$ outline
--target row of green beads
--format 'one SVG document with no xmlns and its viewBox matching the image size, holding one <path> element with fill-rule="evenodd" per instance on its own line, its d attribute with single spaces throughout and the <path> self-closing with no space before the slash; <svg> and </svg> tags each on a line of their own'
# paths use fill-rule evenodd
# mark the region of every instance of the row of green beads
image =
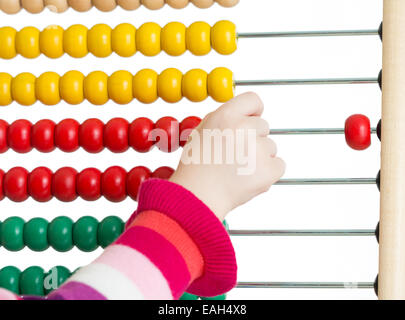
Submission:
<svg viewBox="0 0 405 320">
<path fill-rule="evenodd" d="M 75 223 L 68 217 L 62 216 L 56 218 L 50 222 L 42 218 L 33 218 L 26 223 L 21 217 L 11 217 L 0 223 L 0 245 L 10 251 L 20 251 L 26 246 L 34 251 L 43 251 L 51 247 L 60 252 L 65 252 L 70 250 L 75 246 L 81 250 L 87 252 L 95 251 L 99 246 L 105 248 L 117 239 L 122 233 L 124 229 L 124 223 L 119 217 L 113 216 L 106 217 L 99 223 L 94 217 L 86 216 L 82 217 Z"/>
</svg>

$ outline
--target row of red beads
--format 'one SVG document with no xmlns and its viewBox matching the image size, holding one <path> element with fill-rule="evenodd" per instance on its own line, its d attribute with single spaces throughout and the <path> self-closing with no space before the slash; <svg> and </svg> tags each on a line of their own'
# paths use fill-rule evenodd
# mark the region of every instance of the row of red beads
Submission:
<svg viewBox="0 0 405 320">
<path fill-rule="evenodd" d="M 85 169 L 79 173 L 74 169 L 70 167 L 64 167 L 57 170 L 54 174 L 49 168 L 43 167 L 39 167 L 30 172 L 21 167 L 17 167 L 10 169 L 7 173 L 0 169 L 0 201 L 6 197 L 15 202 L 21 202 L 26 200 L 30 196 L 37 201 L 42 202 L 50 201 L 54 197 L 59 200 L 65 202 L 70 202 L 80 197 L 85 200 L 90 201 L 94 201 L 103 196 L 108 200 L 114 202 L 119 202 L 125 200 L 128 195 L 135 200 L 137 199 L 139 188 L 142 182 L 150 178 L 168 179 L 173 174 L 174 170 L 169 167 L 160 167 L 152 173 L 148 168 L 141 166 L 136 167 L 128 172 L 123 168 L 118 166 L 113 166 L 102 172 L 95 168 L 89 168 Z"/>
<path fill-rule="evenodd" d="M 90 153 L 99 153 L 105 148 L 115 153 L 121 153 L 127 151 L 130 147 L 139 152 L 149 152 L 155 145 L 164 152 L 172 152 L 185 144 L 188 134 L 200 123 L 201 119 L 197 117 L 188 117 L 180 123 L 173 117 L 163 117 L 155 123 L 147 118 L 137 118 L 131 123 L 122 118 L 115 118 L 104 124 L 100 119 L 89 119 L 80 124 L 75 119 L 65 119 L 56 124 L 52 121 L 47 119 L 41 120 L 34 124 L 24 119 L 16 120 L 10 126 L 5 120 L 0 120 L 0 153 L 4 153 L 10 148 L 19 153 L 28 153 L 34 148 L 41 152 L 50 152 L 57 148 L 65 152 L 74 152 L 80 147 Z"/>
</svg>

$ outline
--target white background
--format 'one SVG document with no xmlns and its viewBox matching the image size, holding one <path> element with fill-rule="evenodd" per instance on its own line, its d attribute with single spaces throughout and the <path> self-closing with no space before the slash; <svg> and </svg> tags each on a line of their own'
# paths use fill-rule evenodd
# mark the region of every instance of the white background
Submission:
<svg viewBox="0 0 405 320">
<path fill-rule="evenodd" d="M 9 61 L 0 61 L 0 70 L 14 75 L 27 71 L 38 75 L 46 71 L 55 71 L 61 74 L 74 68 L 86 73 L 100 69 L 110 74 L 115 70 L 125 69 L 134 73 L 146 67 L 161 71 L 170 65 L 184 71 L 197 67 L 210 70 L 218 66 L 226 66 L 233 70 L 237 79 L 345 77 L 377 76 L 381 66 L 381 41 L 375 36 L 349 38 L 239 40 L 239 50 L 232 56 L 221 56 L 214 52 L 204 57 L 194 57 L 188 52 L 181 57 L 170 57 L 163 53 L 153 59 L 139 55 L 126 59 L 113 55 L 107 59 L 97 59 L 90 55 L 84 59 L 76 60 L 66 55 L 54 61 L 42 56 L 34 61 L 19 57 Z M 215 4 L 211 9 L 201 10 L 191 5 L 182 11 L 167 7 L 156 12 L 143 8 L 129 13 L 119 8 L 110 13 L 103 13 L 94 9 L 87 13 L 79 13 L 72 10 L 60 15 L 47 11 L 35 16 L 24 12 L 12 16 L 1 14 L 0 24 L 18 29 L 31 24 L 41 29 L 51 24 L 60 24 L 65 28 L 77 22 L 90 27 L 97 23 L 106 23 L 113 27 L 125 21 L 140 26 L 143 22 L 155 21 L 162 25 L 171 21 L 181 21 L 188 25 L 199 19 L 212 24 L 221 19 L 230 19 L 236 23 L 240 32 L 265 31 L 378 28 L 382 17 L 382 2 L 377 0 L 242 0 L 237 7 L 228 10 Z M 233 238 L 238 260 L 240 281 L 373 281 L 377 273 L 378 247 L 374 237 L 361 238 Z M 350 186 L 298 187 L 276 186 L 269 192 L 234 212 L 228 219 L 232 229 L 362 228 L 374 229 L 378 221 L 379 194 L 375 185 L 363 186 Z M 342 127 L 346 118 L 355 113 L 367 114 L 375 126 L 380 116 L 381 92 L 376 84 L 351 86 L 345 85 L 333 86 L 250 88 L 260 94 L 266 105 L 264 116 L 273 128 L 312 127 Z M 289 166 L 285 177 L 373 177 L 378 173 L 380 143 L 374 136 L 371 148 L 360 153 L 347 148 L 343 136 L 277 137 L 279 152 Z M 104 106 L 94 106 L 84 103 L 78 106 L 70 106 L 64 103 L 54 106 L 44 106 L 38 103 L 30 107 L 23 107 L 16 104 L 0 109 L 0 117 L 10 122 L 19 118 L 26 118 L 34 122 L 45 117 L 57 121 L 69 117 L 82 121 L 90 117 L 97 117 L 105 121 L 118 116 L 131 120 L 144 115 L 154 120 L 169 115 L 181 119 L 190 115 L 202 116 L 217 108 L 218 104 L 209 99 L 205 103 L 194 104 L 184 100 L 174 105 L 159 101 L 152 105 L 145 105 L 135 102 L 127 106 L 120 106 L 110 103 Z M 181 153 L 164 154 L 156 150 L 148 154 L 137 154 L 133 149 L 124 154 L 113 154 L 107 151 L 97 155 L 90 155 L 81 150 L 70 155 L 57 151 L 50 154 L 41 154 L 35 151 L 25 156 L 10 151 L 0 157 L 0 167 L 5 170 L 17 165 L 31 169 L 43 165 L 55 170 L 63 166 L 72 166 L 79 170 L 94 165 L 102 170 L 112 165 L 120 165 L 128 169 L 138 165 L 145 165 L 153 169 L 163 165 L 175 167 Z M 1 220 L 11 216 L 20 216 L 27 220 L 40 215 L 50 220 L 59 215 L 67 215 L 75 219 L 84 215 L 93 215 L 100 220 L 106 216 L 115 214 L 126 220 L 137 206 L 131 199 L 117 205 L 101 200 L 91 204 L 80 200 L 67 204 L 54 200 L 43 205 L 30 200 L 18 205 L 4 199 L 0 204 Z M 0 266 L 15 265 L 22 269 L 32 265 L 39 265 L 47 269 L 55 265 L 65 265 L 72 270 L 89 262 L 101 253 L 101 249 L 91 254 L 80 252 L 76 249 L 68 253 L 58 253 L 51 249 L 43 253 L 34 253 L 27 249 L 19 253 L 11 253 L 0 248 Z M 228 294 L 231 299 L 376 299 L 373 290 L 335 290 L 239 289 Z M 237 88 L 237 93 L 243 92 L 242 88 Z"/>
</svg>

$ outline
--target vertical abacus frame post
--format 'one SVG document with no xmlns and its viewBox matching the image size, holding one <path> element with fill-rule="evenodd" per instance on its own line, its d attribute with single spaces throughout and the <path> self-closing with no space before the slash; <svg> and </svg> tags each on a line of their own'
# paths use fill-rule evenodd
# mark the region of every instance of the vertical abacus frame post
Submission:
<svg viewBox="0 0 405 320">
<path fill-rule="evenodd" d="M 391 299 L 405 299 L 405 89 L 405 0 L 384 0 L 383 60 L 383 88 L 382 121 L 381 177 L 380 234 L 379 283 L 379 298 L 384 300 Z"/>
</svg>

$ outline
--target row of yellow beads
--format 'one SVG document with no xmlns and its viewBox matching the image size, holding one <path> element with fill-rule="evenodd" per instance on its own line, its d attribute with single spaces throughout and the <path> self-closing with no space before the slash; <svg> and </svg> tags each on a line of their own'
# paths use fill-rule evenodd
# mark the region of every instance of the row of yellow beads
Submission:
<svg viewBox="0 0 405 320">
<path fill-rule="evenodd" d="M 179 22 L 172 22 L 161 28 L 157 23 L 146 23 L 137 30 L 133 25 L 125 23 L 119 25 L 113 29 L 105 24 L 97 24 L 89 30 L 84 25 L 73 25 L 65 31 L 59 26 L 50 26 L 40 32 L 36 27 L 25 27 L 20 32 L 10 27 L 0 28 L 0 58 L 10 59 L 19 54 L 26 58 L 37 58 L 41 53 L 50 58 L 60 58 L 65 52 L 72 57 L 79 58 L 86 56 L 89 52 L 98 57 L 107 57 L 114 52 L 123 57 L 131 57 L 138 51 L 147 56 L 154 56 L 163 51 L 172 56 L 180 56 L 187 50 L 199 56 L 208 54 L 212 48 L 222 55 L 232 54 L 237 48 L 236 26 L 230 21 L 220 21 L 212 27 L 204 22 L 196 22 L 188 27 Z"/>
<path fill-rule="evenodd" d="M 164 70 L 161 74 L 149 69 L 140 70 L 134 77 L 129 71 L 118 71 L 109 76 L 101 71 L 95 71 L 86 76 L 78 71 L 70 71 L 61 76 L 53 72 L 45 72 L 37 78 L 32 73 L 23 73 L 13 77 L 6 73 L 0 73 L 0 105 L 5 106 L 15 101 L 22 105 L 32 105 L 38 100 L 47 105 L 56 105 L 62 100 L 70 104 L 78 104 L 86 100 L 95 105 L 103 105 L 110 99 L 119 104 L 129 104 L 134 98 L 143 103 L 152 103 L 160 97 L 165 101 L 171 103 L 178 102 L 184 97 L 194 102 L 200 102 L 211 96 L 215 101 L 225 102 L 233 98 L 233 75 L 231 71 L 225 68 L 216 68 L 209 74 L 201 69 L 193 69 L 183 75 L 179 70 L 172 68 Z"/>
</svg>

